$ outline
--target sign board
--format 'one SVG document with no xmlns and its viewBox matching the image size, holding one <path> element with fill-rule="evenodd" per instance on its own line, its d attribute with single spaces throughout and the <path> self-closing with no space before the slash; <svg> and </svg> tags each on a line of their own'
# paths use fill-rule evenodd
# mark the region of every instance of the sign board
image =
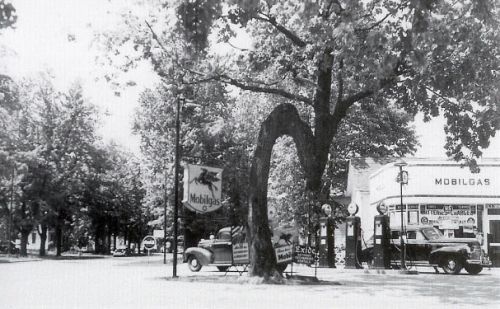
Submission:
<svg viewBox="0 0 500 309">
<path fill-rule="evenodd" d="M 293 262 L 300 264 L 311 265 L 315 263 L 315 251 L 313 248 L 305 246 L 300 246 L 296 245 L 295 248 L 295 253 L 293 258 Z"/>
<path fill-rule="evenodd" d="M 154 229 L 153 232 L 153 237 L 158 238 L 163 238 L 164 236 L 164 231 L 163 229 L 159 230 L 161 229 Z"/>
<path fill-rule="evenodd" d="M 218 209 L 222 206 L 221 194 L 222 188 L 222 169 L 212 167 L 187 164 L 184 170 L 184 191 L 183 202 L 186 207 L 191 210 L 198 213 L 204 213 L 214 211 Z"/>
<path fill-rule="evenodd" d="M 146 236 L 143 240 L 143 245 L 145 249 L 149 250 L 153 249 L 156 245 L 156 242 L 154 237 L 152 236 Z"/>
<path fill-rule="evenodd" d="M 242 264 L 248 264 L 249 262 L 249 247 L 247 242 L 241 242 L 239 243 L 233 243 L 232 248 L 233 258 L 233 262 L 235 265 Z"/>
<path fill-rule="evenodd" d="M 292 255 L 292 251 L 293 247 L 292 245 L 283 245 L 285 246 L 275 247 L 275 252 L 277 263 L 291 262 L 293 257 Z"/>
<path fill-rule="evenodd" d="M 443 229 L 457 229 L 463 225 L 474 225 L 477 221 L 476 205 L 422 205 L 421 214 L 421 224 L 428 224 L 438 226 Z"/>
</svg>

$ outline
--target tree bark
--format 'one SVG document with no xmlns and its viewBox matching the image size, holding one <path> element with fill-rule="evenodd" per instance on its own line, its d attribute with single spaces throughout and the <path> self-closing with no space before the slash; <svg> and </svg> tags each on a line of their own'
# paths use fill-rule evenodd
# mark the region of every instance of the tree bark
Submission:
<svg viewBox="0 0 500 309">
<path fill-rule="evenodd" d="M 21 239 L 20 252 L 20 256 L 26 257 L 27 255 L 27 246 L 28 238 L 32 229 L 26 226 L 25 226 L 21 228 Z"/>
<path fill-rule="evenodd" d="M 61 256 L 62 250 L 62 227 L 58 224 L 55 229 L 56 252 L 56 256 Z"/>
<path fill-rule="evenodd" d="M 106 254 L 110 254 L 111 250 L 111 233 L 108 227 L 108 231 L 106 237 L 107 235 L 106 240 Z"/>
<path fill-rule="evenodd" d="M 300 162 L 304 169 L 308 182 L 316 183 L 318 176 L 317 171 L 321 169 L 317 165 L 321 163 L 316 160 L 314 136 L 308 124 L 301 120 L 296 108 L 290 104 L 282 104 L 275 108 L 266 120 L 262 123 L 257 144 L 252 163 L 250 175 L 249 210 L 250 262 L 250 275 L 263 277 L 266 279 L 277 274 L 275 253 L 271 241 L 271 233 L 268 222 L 267 209 L 267 191 L 272 149 L 277 138 L 283 135 L 288 135 L 292 137 L 296 145 Z"/>
<path fill-rule="evenodd" d="M 44 256 L 46 255 L 46 251 L 45 249 L 46 245 L 47 235 L 48 226 L 45 224 L 41 224 L 41 230 L 39 233 L 40 239 L 40 243 L 39 256 Z"/>
</svg>

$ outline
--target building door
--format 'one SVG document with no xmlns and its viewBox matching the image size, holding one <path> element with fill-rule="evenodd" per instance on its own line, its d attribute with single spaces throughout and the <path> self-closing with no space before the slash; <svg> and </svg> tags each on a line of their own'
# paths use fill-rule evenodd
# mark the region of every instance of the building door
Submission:
<svg viewBox="0 0 500 309">
<path fill-rule="evenodd" d="M 492 266 L 495 267 L 500 267 L 500 220 L 491 220 L 489 221 L 490 227 L 490 232 L 491 236 L 489 238 L 489 244 L 488 253 L 490 258 L 492 262 Z"/>
</svg>

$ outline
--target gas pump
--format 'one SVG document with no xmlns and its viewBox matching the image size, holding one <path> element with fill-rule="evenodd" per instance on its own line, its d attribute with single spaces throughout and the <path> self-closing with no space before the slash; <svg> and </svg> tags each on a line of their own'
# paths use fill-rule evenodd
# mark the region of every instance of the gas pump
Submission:
<svg viewBox="0 0 500 309">
<path fill-rule="evenodd" d="M 335 262 L 334 239 L 334 221 L 331 216 L 332 210 L 330 205 L 325 204 L 321 207 L 326 217 L 320 218 L 320 228 L 319 251 L 319 267 L 324 267 L 335 268 Z"/>
<path fill-rule="evenodd" d="M 350 216 L 346 218 L 346 247 L 345 268 L 362 268 L 359 259 L 361 251 L 361 232 L 360 228 L 361 224 L 361 221 L 359 217 L 354 215 L 358 212 L 358 207 L 355 203 L 351 203 L 348 207 L 348 211 L 350 214 Z"/>
<path fill-rule="evenodd" d="M 374 221 L 374 235 L 373 258 L 373 268 L 382 268 L 389 269 L 390 267 L 390 218 L 386 215 L 387 211 L 387 207 L 383 204 L 379 204 L 377 207 L 379 214 L 375 216 Z"/>
</svg>

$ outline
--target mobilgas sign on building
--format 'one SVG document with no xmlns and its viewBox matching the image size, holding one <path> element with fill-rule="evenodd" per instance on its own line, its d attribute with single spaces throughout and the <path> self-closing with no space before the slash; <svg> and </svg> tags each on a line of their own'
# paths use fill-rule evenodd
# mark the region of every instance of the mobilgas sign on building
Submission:
<svg viewBox="0 0 500 309">
<path fill-rule="evenodd" d="M 184 193 L 183 202 L 186 207 L 191 210 L 200 213 L 204 213 L 214 211 L 218 209 L 222 206 L 221 196 L 222 186 L 222 169 L 218 168 L 204 166 L 192 165 L 185 165 L 184 174 Z"/>
</svg>

